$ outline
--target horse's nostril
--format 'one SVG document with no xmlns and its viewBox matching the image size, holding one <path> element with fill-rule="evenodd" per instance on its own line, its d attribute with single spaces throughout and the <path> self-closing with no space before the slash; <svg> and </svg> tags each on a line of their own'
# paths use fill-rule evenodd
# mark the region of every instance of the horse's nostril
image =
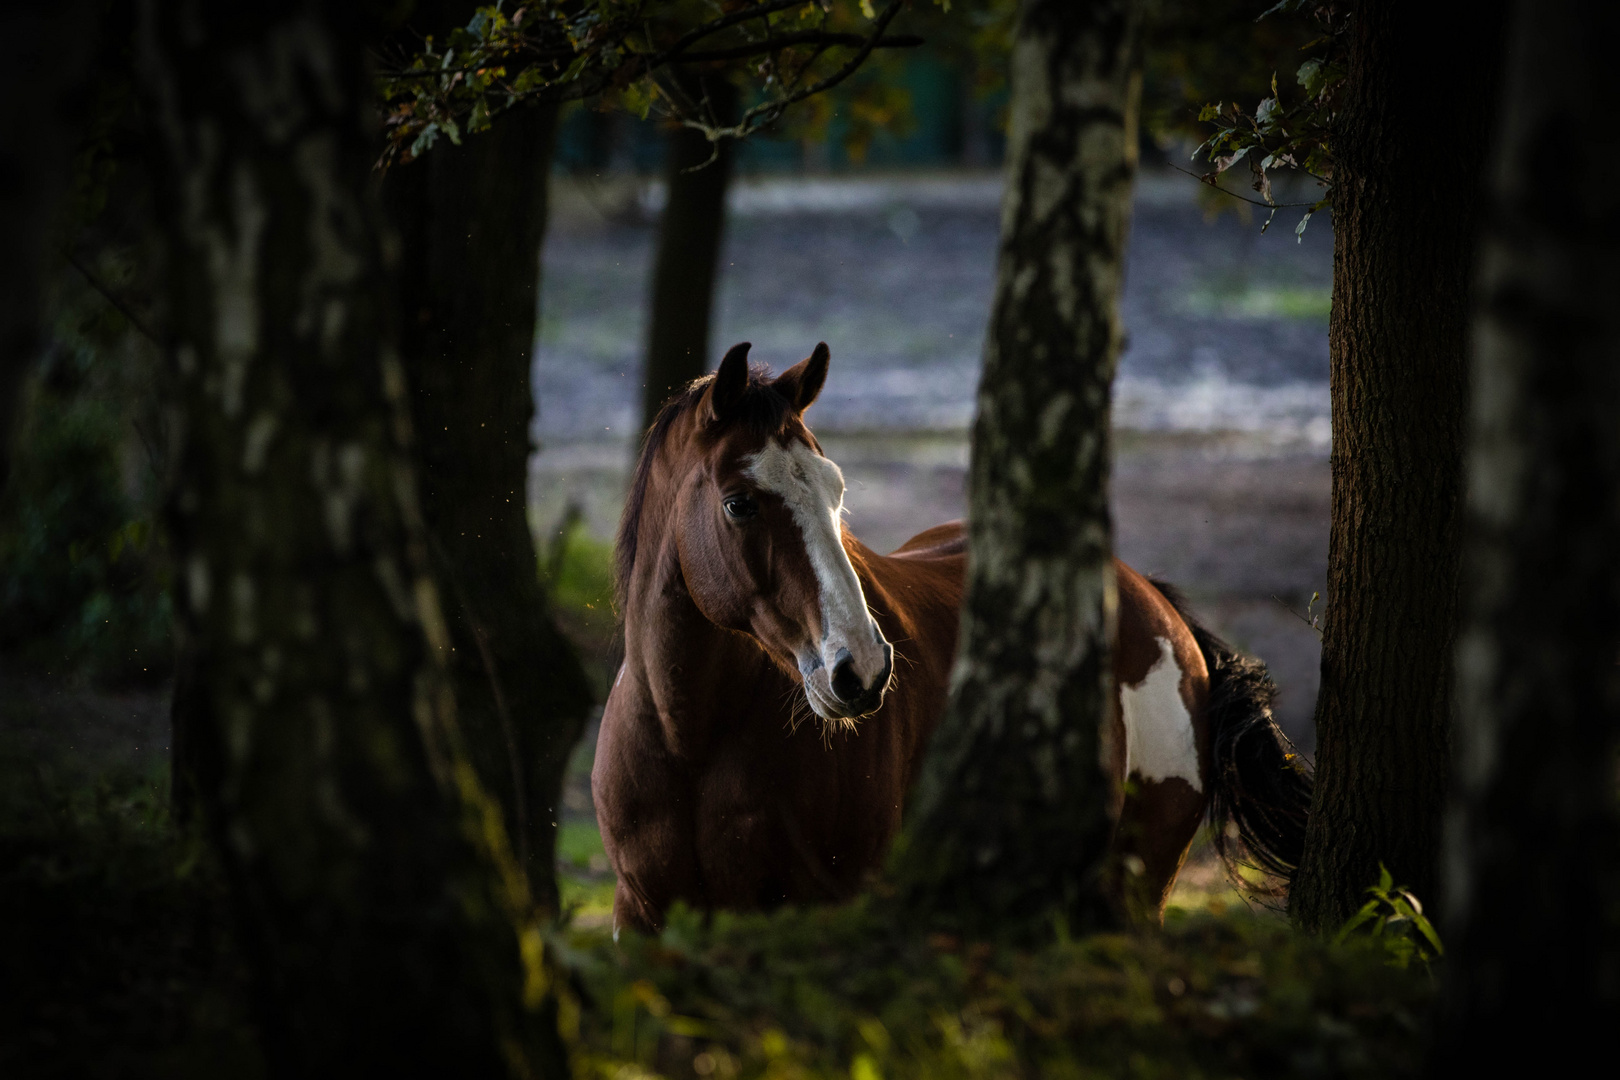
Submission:
<svg viewBox="0 0 1620 1080">
<path fill-rule="evenodd" d="M 831 687 L 835 695 L 844 702 L 852 702 L 860 696 L 864 688 L 859 677 L 855 672 L 853 660 L 847 649 L 839 649 L 831 675 Z"/>
</svg>

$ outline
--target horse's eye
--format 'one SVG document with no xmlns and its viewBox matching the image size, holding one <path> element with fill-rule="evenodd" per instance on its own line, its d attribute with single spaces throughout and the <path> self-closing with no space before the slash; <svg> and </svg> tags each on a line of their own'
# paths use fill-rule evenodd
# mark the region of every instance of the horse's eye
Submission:
<svg viewBox="0 0 1620 1080">
<path fill-rule="evenodd" d="M 728 516 L 733 520 L 744 521 L 752 518 L 758 514 L 758 505 L 752 497 L 745 495 L 730 496 L 724 500 L 723 506 Z"/>
</svg>

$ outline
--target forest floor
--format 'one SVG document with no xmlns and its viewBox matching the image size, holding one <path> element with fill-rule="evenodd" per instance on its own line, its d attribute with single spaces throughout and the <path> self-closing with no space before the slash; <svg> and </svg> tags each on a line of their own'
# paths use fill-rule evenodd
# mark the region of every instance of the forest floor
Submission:
<svg viewBox="0 0 1620 1080">
<path fill-rule="evenodd" d="M 678 911 L 661 939 L 612 941 L 604 916 L 612 882 L 594 826 L 580 813 L 562 831 L 559 862 L 571 918 L 552 940 L 580 1006 L 574 1075 L 581 1080 L 850 1078 L 1219 1077 L 1393 1077 L 1418 1075 L 1435 979 L 1370 937 L 1337 944 L 1299 936 L 1279 914 L 1237 896 L 1206 849 L 1196 854 L 1178 884 L 1162 931 L 1071 936 L 1037 949 L 917 932 L 876 897 L 850 906 L 709 919 Z M 160 692 L 110 695 L 56 687 L 0 669 L 0 954 L 6 958 L 0 1025 L 0 1077 L 220 1077 L 249 1080 L 268 1075 L 252 1019 L 249 974 L 232 936 L 222 882 L 204 845 L 168 821 L 164 767 L 154 752 L 166 702 Z M 582 799 L 583 750 L 570 785 L 570 799 Z"/>
</svg>

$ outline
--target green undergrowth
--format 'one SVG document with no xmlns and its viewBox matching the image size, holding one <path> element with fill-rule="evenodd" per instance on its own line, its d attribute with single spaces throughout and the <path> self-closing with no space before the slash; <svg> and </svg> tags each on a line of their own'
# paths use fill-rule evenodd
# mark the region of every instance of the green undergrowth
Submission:
<svg viewBox="0 0 1620 1080">
<path fill-rule="evenodd" d="M 559 830 L 557 847 L 558 883 L 561 904 L 570 919 L 581 926 L 604 927 L 609 925 L 616 879 L 610 867 L 598 829 L 594 822 L 584 820 L 564 821 Z"/>
<path fill-rule="evenodd" d="M 1276 915 L 1236 908 L 1217 914 L 1173 914 L 1162 932 L 1065 938 L 1037 952 L 922 933 L 870 903 L 846 908 L 716 917 L 709 925 L 689 911 L 677 914 L 661 940 L 623 940 L 615 950 L 599 932 L 573 934 L 568 959 L 580 971 L 586 998 L 576 1076 L 627 1079 L 638 1077 L 899 1078 L 1403 1076 L 1420 1071 L 1420 1034 L 1435 984 L 1429 975 L 1391 965 L 1388 951 L 1366 938 L 1335 945 L 1300 936 Z"/>
<path fill-rule="evenodd" d="M 65 784 L 8 763 L 0 807 L 0 954 L 4 959 L 0 991 L 8 1000 L 0 1012 L 0 1077 L 231 1077 L 246 1080 L 265 1074 L 247 1014 L 246 973 L 232 940 L 222 884 L 200 842 L 183 840 L 166 818 L 164 784 L 148 776 L 102 777 L 90 783 Z"/>
<path fill-rule="evenodd" d="M 933 934 L 894 915 L 881 898 L 846 907 L 712 918 L 678 910 L 662 939 L 610 938 L 606 924 L 613 880 L 592 825 L 569 821 L 558 836 L 564 895 L 575 916 L 554 938 L 582 1005 L 574 1066 L 577 1080 L 633 1080 L 648 1077 L 892 1080 L 912 1078 L 1404 1076 L 1417 1072 L 1434 977 L 1423 964 L 1396 965 L 1402 911 L 1377 909 L 1384 933 L 1332 943 L 1298 936 L 1277 914 L 1231 902 L 1211 886 L 1202 906 L 1186 891 L 1161 932 L 1065 938 L 1033 951 Z M 5 957 L 0 1031 L 0 1076 L 257 1077 L 265 1070 L 249 1014 L 246 970 L 232 940 L 225 890 L 203 847 L 167 820 L 161 777 L 108 778 L 67 787 L 18 770 L 10 757 L 0 811 L 0 955 Z"/>
<path fill-rule="evenodd" d="M 31 373 L 20 396 L 14 470 L 0 495 L 0 652 L 39 672 L 80 677 L 99 685 L 154 684 L 172 668 L 171 566 L 156 519 L 163 470 L 164 434 L 154 388 L 155 357 L 103 300 L 72 276 L 70 288 L 60 288 L 51 344 Z M 111 262 L 102 269 L 123 284 L 132 267 Z"/>
<path fill-rule="evenodd" d="M 569 515 L 540 558 L 540 575 L 551 599 L 559 625 L 575 645 L 595 684 L 596 700 L 605 700 L 617 662 L 618 625 L 614 602 L 613 544 L 589 535 L 576 515 Z"/>
</svg>

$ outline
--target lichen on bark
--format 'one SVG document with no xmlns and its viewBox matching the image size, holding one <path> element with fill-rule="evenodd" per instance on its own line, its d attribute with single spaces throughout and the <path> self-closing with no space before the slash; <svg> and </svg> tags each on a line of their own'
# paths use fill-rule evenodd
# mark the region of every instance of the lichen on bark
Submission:
<svg viewBox="0 0 1620 1080">
<path fill-rule="evenodd" d="M 1134 171 L 1139 11 L 1130 0 L 1081 5 L 1045 0 L 1024 5 L 1014 49 L 1012 112 L 996 291 L 977 406 L 969 484 L 971 560 L 949 708 L 924 764 L 895 868 L 907 904 L 967 931 L 1043 936 L 1057 919 L 1075 931 L 1111 921 L 1101 888 L 1102 858 L 1110 833 L 1108 782 L 1101 764 L 1112 710 L 1110 647 L 1116 608 L 1108 502 L 1110 388 L 1123 336 L 1118 304 Z"/>
</svg>

